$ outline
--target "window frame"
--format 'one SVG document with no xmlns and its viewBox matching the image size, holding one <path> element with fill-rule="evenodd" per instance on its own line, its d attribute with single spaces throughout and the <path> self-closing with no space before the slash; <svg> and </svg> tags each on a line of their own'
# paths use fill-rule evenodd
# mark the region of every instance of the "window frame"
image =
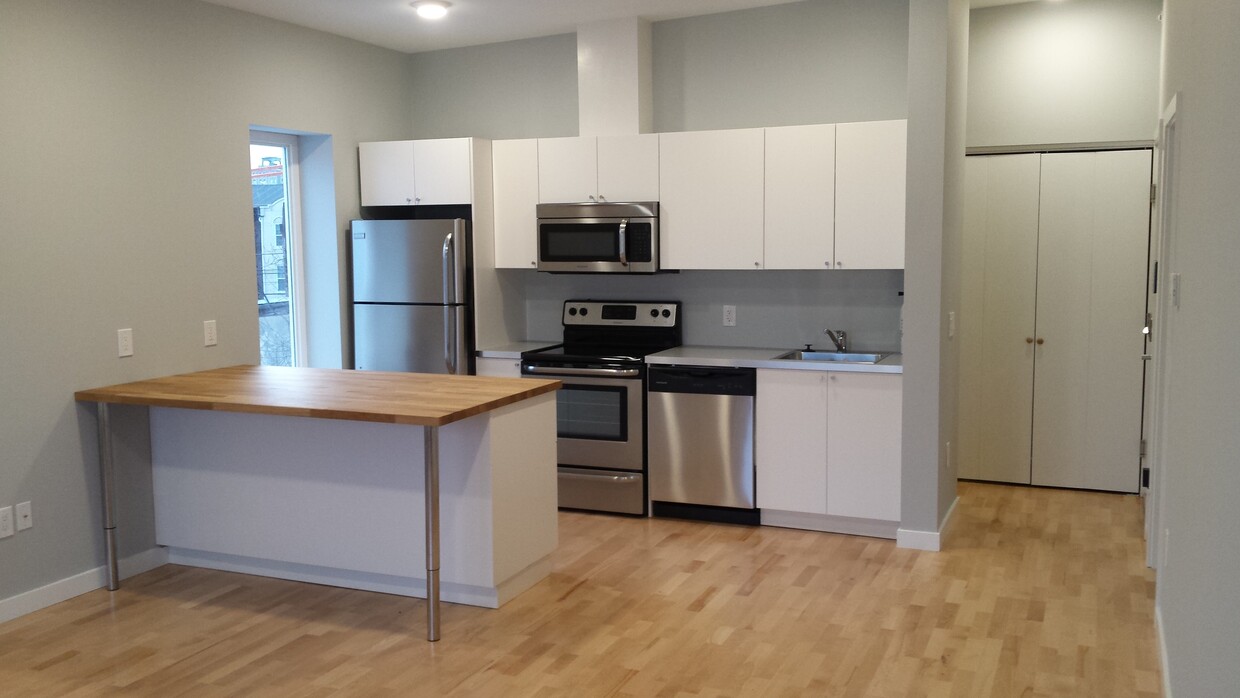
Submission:
<svg viewBox="0 0 1240 698">
<path fill-rule="evenodd" d="M 302 224 L 299 137 L 293 134 L 251 129 L 249 135 L 249 145 L 273 146 L 286 148 L 285 183 L 288 198 L 284 232 L 285 250 L 288 262 L 287 268 L 293 341 L 292 354 L 292 366 L 299 367 L 307 365 L 308 343 L 308 330 L 306 320 L 306 293 L 304 279 L 304 238 Z"/>
</svg>

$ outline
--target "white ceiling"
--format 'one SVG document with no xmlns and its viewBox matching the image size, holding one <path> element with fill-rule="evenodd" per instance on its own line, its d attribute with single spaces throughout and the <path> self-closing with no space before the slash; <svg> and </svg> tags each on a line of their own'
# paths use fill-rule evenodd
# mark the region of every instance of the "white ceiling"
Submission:
<svg viewBox="0 0 1240 698">
<path fill-rule="evenodd" d="M 602 20 L 635 17 L 656 21 L 789 3 L 798 0 L 453 0 L 449 15 L 442 20 L 430 21 L 418 18 L 407 0 L 205 0 L 213 4 L 228 7 L 408 53 L 483 44 L 573 32 L 579 25 Z M 1024 2 L 1029 0 L 969 0 L 972 8 Z"/>
</svg>

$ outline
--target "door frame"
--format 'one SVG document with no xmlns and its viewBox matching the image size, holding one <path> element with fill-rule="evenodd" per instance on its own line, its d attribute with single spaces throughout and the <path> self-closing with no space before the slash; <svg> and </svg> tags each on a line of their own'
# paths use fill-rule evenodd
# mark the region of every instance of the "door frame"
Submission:
<svg viewBox="0 0 1240 698">
<path fill-rule="evenodd" d="M 1145 504 L 1146 563 L 1149 567 L 1157 569 L 1162 563 L 1165 550 L 1165 534 L 1161 533 L 1161 503 L 1166 480 L 1165 444 L 1165 383 L 1167 379 L 1164 357 L 1168 339 L 1167 322 L 1170 316 L 1172 294 L 1164 292 L 1171 280 L 1174 263 L 1173 208 L 1168 204 L 1174 185 L 1172 174 L 1176 153 L 1178 92 L 1169 101 L 1160 118 L 1155 146 L 1155 185 L 1151 221 L 1151 280 L 1147 287 L 1147 309 L 1152 318 L 1146 349 L 1151 358 L 1148 362 L 1144 397 L 1145 409 L 1146 464 L 1149 469 L 1148 489 Z"/>
</svg>

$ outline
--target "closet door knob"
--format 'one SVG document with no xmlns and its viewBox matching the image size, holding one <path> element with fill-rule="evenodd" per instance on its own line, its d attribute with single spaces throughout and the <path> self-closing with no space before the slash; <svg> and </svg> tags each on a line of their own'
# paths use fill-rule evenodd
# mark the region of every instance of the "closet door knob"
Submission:
<svg viewBox="0 0 1240 698">
<path fill-rule="evenodd" d="M 1042 338 L 1038 338 L 1035 342 L 1039 345 L 1043 345 L 1045 340 Z"/>
<path fill-rule="evenodd" d="M 1034 341 L 1035 340 L 1031 337 L 1027 337 L 1025 341 L 1026 341 L 1027 344 L 1032 344 Z"/>
</svg>

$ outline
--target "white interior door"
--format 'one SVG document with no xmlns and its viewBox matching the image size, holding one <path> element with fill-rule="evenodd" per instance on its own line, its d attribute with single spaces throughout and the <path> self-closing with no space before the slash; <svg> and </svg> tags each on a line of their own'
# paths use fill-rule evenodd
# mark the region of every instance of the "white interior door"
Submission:
<svg viewBox="0 0 1240 698">
<path fill-rule="evenodd" d="M 962 478 L 1029 484 L 1030 476 L 1031 429 L 1033 405 L 1034 346 L 1033 341 L 1038 245 L 1038 211 L 1040 156 L 1036 154 L 969 157 L 966 162 L 966 203 L 964 225 L 963 293 L 959 321 L 961 355 L 958 451 L 959 474 Z"/>
<path fill-rule="evenodd" d="M 1132 492 L 1139 490 L 1139 454 L 1143 337 L 1148 230 L 1150 151 L 1115 151 L 1111 152 L 1046 154 L 1042 159 L 1034 392 L 1032 484 Z"/>
</svg>

